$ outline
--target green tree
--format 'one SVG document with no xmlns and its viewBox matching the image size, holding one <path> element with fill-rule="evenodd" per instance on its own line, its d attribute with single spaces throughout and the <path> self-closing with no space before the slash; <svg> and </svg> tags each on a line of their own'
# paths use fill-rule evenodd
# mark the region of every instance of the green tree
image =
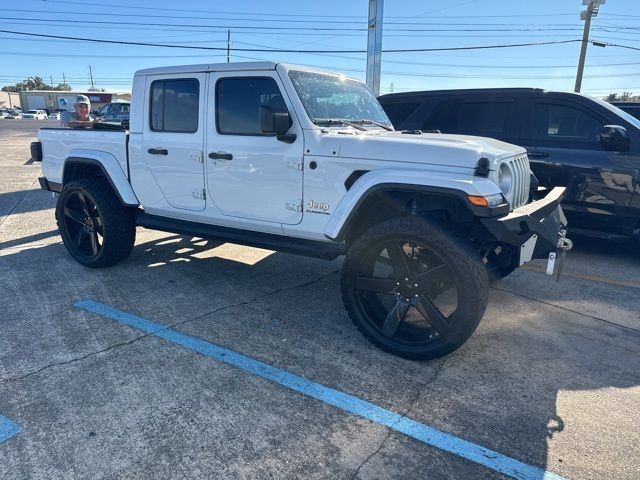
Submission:
<svg viewBox="0 0 640 480">
<path fill-rule="evenodd" d="M 609 102 L 617 101 L 617 94 L 615 93 L 611 93 L 606 97 L 606 101 Z"/>
<path fill-rule="evenodd" d="M 45 83 L 42 77 L 34 76 L 36 77 L 30 77 L 20 82 L 18 82 L 14 85 L 6 86 L 2 87 L 1 91 L 13 92 L 29 90 L 53 90 L 68 91 L 72 89 L 68 84 L 62 83 L 55 87 L 52 86 Z"/>
</svg>

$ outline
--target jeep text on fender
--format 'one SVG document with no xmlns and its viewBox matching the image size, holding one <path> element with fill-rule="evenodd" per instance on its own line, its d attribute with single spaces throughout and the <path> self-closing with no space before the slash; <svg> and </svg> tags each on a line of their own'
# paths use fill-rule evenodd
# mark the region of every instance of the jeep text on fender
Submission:
<svg viewBox="0 0 640 480">
<path fill-rule="evenodd" d="M 330 259 L 346 253 L 341 281 L 343 301 L 356 327 L 373 343 L 391 353 L 414 359 L 436 358 L 455 350 L 471 336 L 486 309 L 489 280 L 499 278 L 525 263 L 565 247 L 566 221 L 559 204 L 565 189 L 555 188 L 540 200 L 530 202 L 531 190 L 536 190 L 525 149 L 488 138 L 393 131 L 387 116 L 363 83 L 338 75 L 304 67 L 273 63 L 235 63 L 157 68 L 139 71 L 134 77 L 129 130 L 113 124 L 99 124 L 90 129 L 42 129 L 32 150 L 42 159 L 41 188 L 57 192 L 56 214 L 62 239 L 71 256 L 86 267 L 104 267 L 125 259 L 134 245 L 137 226 Z"/>
</svg>

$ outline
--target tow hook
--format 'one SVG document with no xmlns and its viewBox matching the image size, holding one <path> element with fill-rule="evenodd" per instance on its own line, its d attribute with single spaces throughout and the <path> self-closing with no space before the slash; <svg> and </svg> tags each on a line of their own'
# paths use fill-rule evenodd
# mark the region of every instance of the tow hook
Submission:
<svg viewBox="0 0 640 480">
<path fill-rule="evenodd" d="M 550 252 L 546 272 L 549 275 L 553 275 L 555 270 L 556 282 L 559 282 L 566 256 L 566 253 L 573 248 L 573 243 L 570 239 L 566 238 L 566 230 L 561 230 L 559 233 L 559 238 L 557 244 L 556 252 Z M 555 267 L 557 262 L 557 268 Z"/>
</svg>

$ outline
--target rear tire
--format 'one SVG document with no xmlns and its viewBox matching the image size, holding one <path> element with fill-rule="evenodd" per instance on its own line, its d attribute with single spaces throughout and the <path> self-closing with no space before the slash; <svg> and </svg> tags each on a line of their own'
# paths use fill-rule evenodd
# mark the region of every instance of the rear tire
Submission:
<svg viewBox="0 0 640 480">
<path fill-rule="evenodd" d="M 70 254 L 78 263 L 91 268 L 99 268 L 112 265 L 124 259 L 130 254 L 135 242 L 135 209 L 124 207 L 116 197 L 109 183 L 101 177 L 73 180 L 65 185 L 58 200 L 56 208 L 56 216 L 60 233 L 65 246 Z"/>
<path fill-rule="evenodd" d="M 415 217 L 404 217 L 385 221 L 364 232 L 349 248 L 342 272 L 342 295 L 345 306 L 354 324 L 367 339 L 383 350 L 405 358 L 422 360 L 433 359 L 449 354 L 461 346 L 472 335 L 485 311 L 488 299 L 489 285 L 486 269 L 475 249 L 438 224 Z"/>
</svg>

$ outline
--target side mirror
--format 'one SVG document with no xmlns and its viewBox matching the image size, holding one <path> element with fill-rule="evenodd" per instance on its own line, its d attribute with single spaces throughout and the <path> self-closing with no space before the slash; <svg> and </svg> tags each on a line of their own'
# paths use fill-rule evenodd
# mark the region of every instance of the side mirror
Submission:
<svg viewBox="0 0 640 480">
<path fill-rule="evenodd" d="M 262 133 L 273 133 L 277 135 L 285 134 L 289 129 L 291 125 L 291 120 L 289 114 L 285 112 L 274 112 L 268 107 L 261 106 L 260 109 L 260 124 Z"/>
<path fill-rule="evenodd" d="M 599 140 L 604 149 L 609 151 L 628 152 L 630 148 L 630 143 L 629 136 L 626 129 L 624 127 L 616 125 L 605 125 L 602 132 L 600 133 Z"/>
</svg>

